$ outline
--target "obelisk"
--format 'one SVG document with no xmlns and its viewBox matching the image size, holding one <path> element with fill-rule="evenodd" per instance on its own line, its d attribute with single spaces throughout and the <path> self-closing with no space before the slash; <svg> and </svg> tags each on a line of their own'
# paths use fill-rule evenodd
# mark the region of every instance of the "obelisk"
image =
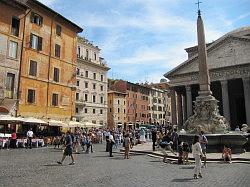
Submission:
<svg viewBox="0 0 250 187">
<path fill-rule="evenodd" d="M 198 97 L 196 97 L 195 105 L 194 110 L 194 115 L 189 118 L 188 119 L 185 124 L 186 128 L 189 133 L 196 133 L 202 130 L 206 133 L 224 133 L 228 130 L 229 126 L 224 117 L 220 115 L 218 109 L 218 104 L 217 106 L 218 101 L 213 97 L 210 88 L 210 79 L 208 67 L 207 62 L 207 54 L 205 38 L 204 26 L 199 7 L 199 1 L 198 4 L 198 9 L 197 28 L 198 50 L 199 75 L 199 86 L 200 88 L 198 93 Z"/>
</svg>

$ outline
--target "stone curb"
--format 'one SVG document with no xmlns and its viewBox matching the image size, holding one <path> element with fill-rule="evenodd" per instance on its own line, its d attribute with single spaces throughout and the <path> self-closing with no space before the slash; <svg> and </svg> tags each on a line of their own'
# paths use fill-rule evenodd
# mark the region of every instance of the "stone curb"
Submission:
<svg viewBox="0 0 250 187">
<path fill-rule="evenodd" d="M 150 151 L 140 151 L 130 150 L 131 153 L 139 153 L 152 155 L 160 157 L 163 157 L 163 154 L 157 153 Z M 232 158 L 232 162 L 235 161 L 241 161 L 245 162 L 250 163 L 250 159 L 246 158 Z M 220 162 L 224 160 L 221 158 L 207 158 L 207 161 L 210 162 Z M 168 159 L 172 159 L 177 160 L 178 158 L 178 156 L 171 156 L 169 155 L 165 158 Z M 190 158 L 188 159 L 194 161 L 194 158 Z M 124 149 L 121 149 L 120 152 L 124 152 Z"/>
</svg>

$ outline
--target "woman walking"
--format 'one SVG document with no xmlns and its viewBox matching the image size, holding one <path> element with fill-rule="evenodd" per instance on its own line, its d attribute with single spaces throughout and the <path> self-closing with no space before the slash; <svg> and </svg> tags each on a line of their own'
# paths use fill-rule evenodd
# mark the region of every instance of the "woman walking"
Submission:
<svg viewBox="0 0 250 187">
<path fill-rule="evenodd" d="M 130 139 L 129 134 L 126 134 L 124 140 L 124 144 L 125 150 L 124 159 L 129 159 L 129 155 L 130 147 L 131 146 L 130 143 Z"/>
<path fill-rule="evenodd" d="M 194 140 L 192 146 L 192 150 L 193 156 L 195 160 L 194 176 L 194 179 L 202 178 L 201 171 L 201 156 L 204 157 L 204 154 L 202 152 L 201 146 L 199 142 L 199 136 L 197 135 L 195 135 Z"/>
</svg>

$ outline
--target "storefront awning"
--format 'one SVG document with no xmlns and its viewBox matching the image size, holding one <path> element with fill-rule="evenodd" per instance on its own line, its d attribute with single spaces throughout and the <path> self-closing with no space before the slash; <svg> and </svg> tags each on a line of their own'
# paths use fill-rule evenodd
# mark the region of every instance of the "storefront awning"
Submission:
<svg viewBox="0 0 250 187">
<path fill-rule="evenodd" d="M 27 118 L 24 118 L 24 122 L 26 123 L 30 123 L 41 124 L 48 124 L 48 123 L 40 119 L 35 118 L 31 117 Z"/>
<path fill-rule="evenodd" d="M 8 115 L 0 115 L 0 123 L 9 123 L 24 122 L 25 121 L 24 118 L 15 117 Z"/>
<path fill-rule="evenodd" d="M 55 120 L 51 120 L 48 122 L 49 126 L 56 126 L 63 127 L 67 127 L 69 126 L 65 123 L 61 121 Z"/>
</svg>

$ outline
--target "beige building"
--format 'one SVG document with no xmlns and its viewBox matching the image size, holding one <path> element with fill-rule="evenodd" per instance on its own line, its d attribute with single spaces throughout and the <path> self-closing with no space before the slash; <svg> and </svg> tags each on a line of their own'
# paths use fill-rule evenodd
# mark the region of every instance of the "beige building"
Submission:
<svg viewBox="0 0 250 187">
<path fill-rule="evenodd" d="M 110 68 L 107 65 L 103 58 L 100 57 L 100 50 L 97 45 L 96 47 L 90 42 L 86 39 L 78 36 L 77 53 L 77 77 L 76 84 L 77 88 L 76 93 L 76 112 L 75 117 L 77 121 L 89 122 L 97 124 L 101 124 L 106 125 L 107 123 L 107 87 L 108 83 L 107 76 L 107 72 Z"/>
<path fill-rule="evenodd" d="M 126 122 L 126 98 L 127 94 L 125 93 L 111 90 L 109 91 L 108 92 L 108 125 L 109 127 L 113 127 L 124 126 L 124 125 Z"/>
</svg>

